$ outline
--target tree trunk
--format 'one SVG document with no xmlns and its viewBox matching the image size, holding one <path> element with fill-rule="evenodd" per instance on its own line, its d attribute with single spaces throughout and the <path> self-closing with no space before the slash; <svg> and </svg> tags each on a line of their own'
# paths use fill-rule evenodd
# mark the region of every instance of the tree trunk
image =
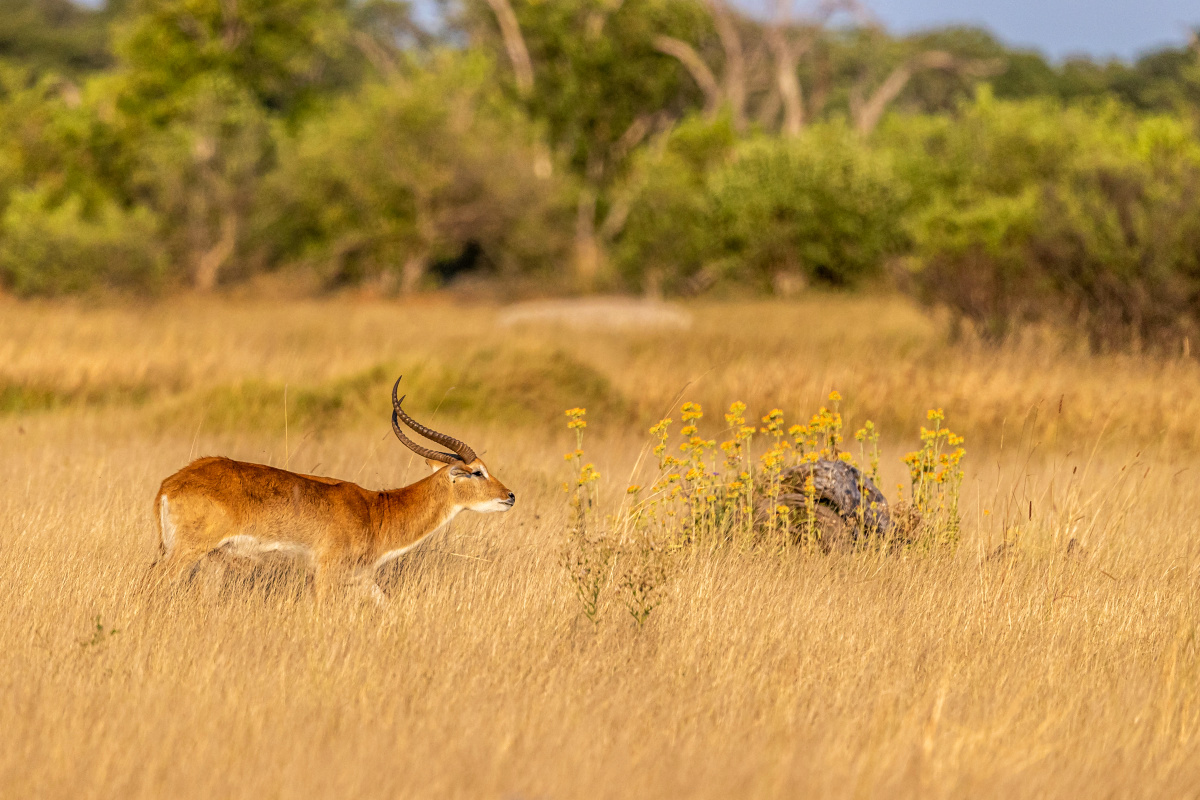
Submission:
<svg viewBox="0 0 1200 800">
<path fill-rule="evenodd" d="M 238 228 L 238 216 L 231 210 L 226 210 L 221 216 L 219 238 L 213 246 L 199 255 L 196 262 L 194 273 L 194 287 L 201 292 L 210 292 L 216 287 L 221 269 L 233 253 L 236 247 Z"/>
<path fill-rule="evenodd" d="M 815 79 L 813 88 L 809 95 L 808 110 L 809 119 L 817 119 L 821 117 L 827 103 L 832 81 L 831 69 L 828 56 L 823 50 L 818 50 L 814 53 L 815 69 Z"/>
<path fill-rule="evenodd" d="M 426 273 L 428 262 L 428 256 L 423 248 L 410 254 L 405 260 L 402 266 L 400 290 L 403 295 L 410 295 L 416 293 Z"/>
<path fill-rule="evenodd" d="M 780 98 L 782 102 L 784 113 L 782 132 L 787 137 L 797 137 L 801 132 L 804 124 L 803 103 L 801 89 L 796 72 L 796 59 L 781 33 L 779 33 L 776 51 L 776 75 Z"/>
<path fill-rule="evenodd" d="M 888 106 L 903 90 L 916 70 L 925 69 L 940 69 L 953 70 L 960 67 L 952 55 L 942 51 L 926 51 L 895 68 L 854 114 L 856 131 L 862 135 L 869 135 L 877 126 Z M 963 69 L 970 67 L 977 69 L 986 69 L 986 65 L 979 61 L 982 66 L 972 64 L 962 65 Z"/>
<path fill-rule="evenodd" d="M 487 0 L 497 19 L 509 58 L 512 65 L 518 90 L 523 97 L 527 97 L 532 92 L 534 79 L 531 59 L 515 13 L 509 0 Z"/>
<path fill-rule="evenodd" d="M 596 192 L 592 187 L 585 185 L 580 191 L 578 203 L 574 247 L 574 265 L 577 284 L 581 290 L 587 291 L 595 288 L 601 265 L 601 251 L 596 232 L 595 218 L 597 202 Z"/>
<path fill-rule="evenodd" d="M 894 69 L 875 92 L 865 101 L 855 114 L 855 128 L 860 135 L 867 136 L 876 128 L 886 108 L 903 90 L 912 76 L 912 71 L 908 65 L 904 64 Z"/>
<path fill-rule="evenodd" d="M 765 129 L 772 129 L 778 116 L 781 105 L 779 92 L 777 85 L 773 83 L 767 96 L 763 99 L 755 116 L 757 123 Z"/>
<path fill-rule="evenodd" d="M 768 27 L 766 34 L 767 43 L 773 54 L 776 70 L 776 82 L 784 111 L 783 134 L 788 137 L 799 136 L 804 124 L 803 98 L 800 84 L 796 73 L 799 57 L 799 53 L 795 45 L 788 39 L 787 32 L 790 22 L 791 0 L 777 0 L 775 21 Z"/>
<path fill-rule="evenodd" d="M 687 70 L 706 97 L 705 116 L 711 119 L 719 109 L 722 98 L 722 92 L 714 75 L 697 51 L 687 42 L 668 36 L 655 36 L 653 45 L 658 51 L 676 58 Z"/>
<path fill-rule="evenodd" d="M 740 37 L 737 31 L 736 25 L 723 0 L 710 0 L 709 4 L 725 55 L 725 63 L 723 80 L 725 99 L 729 106 L 735 131 L 742 131 L 745 127 L 746 86 L 745 61 Z"/>
</svg>

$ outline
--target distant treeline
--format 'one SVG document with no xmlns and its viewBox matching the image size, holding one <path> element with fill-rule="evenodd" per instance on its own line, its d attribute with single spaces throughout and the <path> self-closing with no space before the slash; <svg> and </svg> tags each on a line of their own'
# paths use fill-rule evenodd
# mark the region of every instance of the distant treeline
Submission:
<svg viewBox="0 0 1200 800">
<path fill-rule="evenodd" d="M 900 37 L 888 34 L 856 0 L 838 0 L 765 19 L 749 18 L 723 0 L 442 0 L 435 22 L 420 23 L 407 3 L 392 0 L 122 0 L 93 11 L 62 0 L 7 0 L 0 11 L 0 289 L 23 296 L 109 291 L 209 290 L 275 272 L 318 290 L 362 284 L 400 293 L 436 286 L 465 272 L 567 291 L 794 292 L 806 286 L 853 287 L 887 280 L 998 337 L 1024 318 L 1078 323 L 1097 347 L 1179 346 L 1200 332 L 1200 45 L 1160 50 L 1130 63 L 1075 59 L 1055 65 L 1033 52 L 1009 49 L 981 30 L 953 28 Z"/>
</svg>

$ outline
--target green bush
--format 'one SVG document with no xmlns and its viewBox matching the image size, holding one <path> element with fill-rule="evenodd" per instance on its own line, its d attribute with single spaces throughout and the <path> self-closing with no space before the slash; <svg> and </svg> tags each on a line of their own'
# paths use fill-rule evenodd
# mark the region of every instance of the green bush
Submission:
<svg viewBox="0 0 1200 800">
<path fill-rule="evenodd" d="M 841 124 L 816 125 L 794 140 L 759 138 L 736 144 L 720 136 L 720 126 L 706 133 L 695 123 L 670 139 L 662 154 L 639 173 L 636 196 L 619 252 L 623 272 L 634 280 L 639 270 L 659 272 L 665 288 L 678 286 L 704 271 L 766 292 L 807 283 L 846 288 L 879 273 L 886 257 L 899 249 L 905 189 L 885 159 Z"/>
<path fill-rule="evenodd" d="M 665 146 L 640 153 L 635 160 L 623 198 L 628 204 L 627 220 L 614 250 L 615 263 L 626 284 L 636 289 L 657 289 L 670 293 L 681 293 L 698 287 L 705 268 L 719 256 L 720 239 L 713 228 L 712 199 L 708 187 L 709 172 L 728 159 L 737 138 L 727 117 L 711 123 L 694 117 L 682 123 L 665 142 Z"/>
<path fill-rule="evenodd" d="M 214 73 L 194 80 L 174 97 L 175 115 L 169 124 L 140 131 L 129 143 L 137 158 L 130 182 L 137 197 L 157 215 L 174 274 L 204 292 L 232 279 L 247 277 L 248 219 L 265 175 L 271 168 L 273 144 L 269 122 L 250 94 L 227 77 Z"/>
<path fill-rule="evenodd" d="M 764 288 L 777 285 L 781 276 L 796 276 L 808 282 L 839 287 L 852 286 L 881 271 L 884 258 L 899 247 L 905 188 L 898 182 L 888 160 L 863 143 L 845 125 L 815 125 L 797 139 L 758 139 L 739 146 L 732 161 L 715 173 L 710 183 L 713 200 L 714 224 L 722 238 L 721 249 L 730 260 L 733 275 L 750 284 Z"/>
<path fill-rule="evenodd" d="M 554 172 L 550 154 L 538 144 L 535 129 L 487 80 L 493 65 L 480 58 L 445 55 L 429 68 L 364 87 L 358 95 L 340 102 L 331 113 L 309 124 L 280 147 L 280 168 L 270 181 L 260 214 L 260 229 L 274 246 L 279 259 L 308 264 L 333 285 L 397 275 L 407 289 L 416 289 L 436 261 L 455 258 L 469 248 L 479 248 L 483 259 L 504 272 L 533 271 L 562 260 L 570 242 L 571 218 L 564 201 L 564 183 Z"/>
<path fill-rule="evenodd" d="M 1035 319 L 1080 324 L 1095 349 L 1149 345 L 1178 346 L 1182 337 L 1195 337 L 1200 325 L 1200 146 L 1187 123 L 1166 117 L 1139 118 L 1115 106 L 1065 108 L 1051 101 L 999 102 L 984 93 L 952 119 L 893 119 L 882 136 L 902 164 L 901 170 L 916 199 L 910 219 L 914 250 L 913 289 L 926 301 L 947 306 L 993 338 L 1003 336 L 1016 321 Z"/>
<path fill-rule="evenodd" d="M 120 197 L 108 179 L 121 158 L 103 148 L 105 132 L 89 96 L 82 95 L 73 85 L 52 76 L 36 78 L 27 71 L 10 67 L 0 61 L 0 214 L 5 209 L 14 190 L 41 185 L 54 203 L 59 203 L 70 195 L 77 195 L 88 209 L 110 197 Z"/>
<path fill-rule="evenodd" d="M 18 295 L 56 295 L 80 292 L 99 287 L 144 291 L 158 286 L 164 271 L 164 260 L 157 244 L 155 220 L 146 209 L 123 210 L 110 201 L 103 204 L 92 214 L 84 214 L 84 204 L 78 196 L 69 196 L 62 204 L 50 204 L 47 190 L 39 188 L 30 190 L 18 189 L 12 192 L 8 206 L 0 222 L 0 280 Z"/>
</svg>

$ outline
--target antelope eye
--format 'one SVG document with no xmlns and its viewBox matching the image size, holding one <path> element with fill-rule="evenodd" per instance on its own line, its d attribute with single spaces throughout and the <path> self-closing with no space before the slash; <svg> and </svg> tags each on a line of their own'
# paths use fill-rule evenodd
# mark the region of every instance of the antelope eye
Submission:
<svg viewBox="0 0 1200 800">
<path fill-rule="evenodd" d="M 484 474 L 480 471 L 475 471 L 470 474 L 474 477 L 482 477 L 483 475 Z"/>
</svg>

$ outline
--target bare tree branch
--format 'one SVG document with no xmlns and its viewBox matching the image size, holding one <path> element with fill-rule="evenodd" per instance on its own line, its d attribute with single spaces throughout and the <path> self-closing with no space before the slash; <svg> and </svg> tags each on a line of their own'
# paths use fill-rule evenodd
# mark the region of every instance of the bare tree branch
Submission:
<svg viewBox="0 0 1200 800">
<path fill-rule="evenodd" d="M 218 240 L 209 248 L 198 255 L 194 271 L 194 287 L 201 292 L 210 292 L 216 287 L 220 271 L 236 250 L 239 222 L 237 214 L 231 209 L 227 208 L 220 214 L 220 231 Z"/>
<path fill-rule="evenodd" d="M 723 0 L 709 0 L 709 5 L 725 56 L 725 63 L 723 79 L 725 98 L 730 107 L 735 129 L 741 131 L 745 128 L 746 76 L 745 60 L 740 36 L 732 16 Z"/>
<path fill-rule="evenodd" d="M 531 59 L 515 13 L 509 0 L 487 0 L 497 19 L 509 58 L 513 68 L 518 90 L 522 96 L 527 96 L 532 92 L 534 79 Z"/>
<path fill-rule="evenodd" d="M 639 116 L 618 141 L 614 149 L 617 158 L 623 157 L 628 151 L 637 146 L 651 133 L 657 132 L 658 145 L 656 154 L 660 159 L 669 132 L 673 126 L 673 122 L 669 115 L 661 111 L 651 115 Z M 609 244 L 621 233 L 628 219 L 636 193 L 627 185 L 624 190 L 613 193 L 610 206 L 598 233 L 600 239 Z"/>
<path fill-rule="evenodd" d="M 612 161 L 620 161 L 642 142 L 660 121 L 661 117 L 666 116 L 662 111 L 651 114 L 639 115 L 631 124 L 613 146 L 610 157 Z"/>
<path fill-rule="evenodd" d="M 972 76 L 982 76 L 995 73 L 1003 64 L 997 60 L 973 60 L 963 61 L 944 51 L 926 51 L 915 56 L 893 69 L 883 82 L 859 108 L 852 109 L 857 132 L 865 136 L 870 134 L 877 126 L 889 104 L 899 95 L 916 72 L 929 69 L 939 69 Z"/>
<path fill-rule="evenodd" d="M 864 28 L 882 28 L 882 25 L 866 5 L 858 0 L 823 0 L 817 7 L 811 18 L 815 28 L 824 28 L 838 12 L 845 12 L 851 15 L 858 26 Z"/>
<path fill-rule="evenodd" d="M 653 42 L 656 49 L 679 60 L 691 75 L 693 79 L 706 96 L 705 113 L 710 117 L 715 114 L 721 103 L 722 93 L 719 85 L 713 73 L 696 50 L 688 43 L 673 37 L 659 35 L 655 37 Z"/>
<path fill-rule="evenodd" d="M 394 75 L 397 71 L 395 61 L 373 36 L 363 31 L 356 31 L 353 36 L 354 43 L 376 70 L 382 75 Z"/>
<path fill-rule="evenodd" d="M 855 126 L 858 133 L 864 136 L 869 135 L 875 128 L 882 117 L 887 106 L 897 97 L 907 84 L 913 73 L 911 63 L 905 62 L 892 70 L 882 83 L 855 112 Z"/>
<path fill-rule="evenodd" d="M 772 82 L 767 95 L 762 101 L 755 116 L 756 121 L 762 128 L 770 130 L 774 128 L 781 106 L 781 100 L 777 84 Z"/>
<path fill-rule="evenodd" d="M 785 136 L 794 137 L 799 135 L 804 125 L 803 102 L 801 87 L 797 75 L 797 67 L 800 53 L 797 47 L 789 40 L 786 31 L 790 24 L 792 0 L 777 0 L 775 19 L 766 32 L 768 44 L 773 52 L 776 69 L 776 80 L 784 111 L 783 132 Z"/>
</svg>

